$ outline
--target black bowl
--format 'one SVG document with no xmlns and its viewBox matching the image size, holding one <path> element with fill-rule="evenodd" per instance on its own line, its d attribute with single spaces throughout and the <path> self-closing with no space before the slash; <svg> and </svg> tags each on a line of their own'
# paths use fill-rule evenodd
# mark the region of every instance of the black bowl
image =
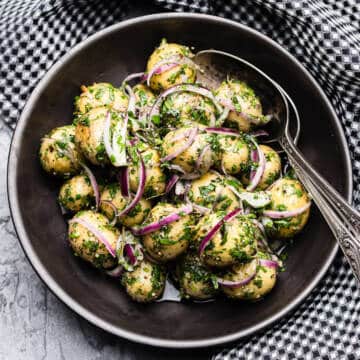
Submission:
<svg viewBox="0 0 360 360">
<path fill-rule="evenodd" d="M 329 229 L 314 206 L 309 223 L 302 234 L 297 237 L 289 255 L 286 272 L 281 273 L 274 291 L 263 300 L 252 304 L 240 303 L 222 300 L 210 303 L 158 303 L 147 305 L 136 304 L 129 299 L 116 281 L 112 281 L 74 257 L 66 243 L 66 225 L 56 201 L 58 182 L 44 175 L 40 168 L 37 154 L 40 138 L 51 129 L 72 121 L 73 99 L 79 92 L 79 85 L 108 80 L 118 86 L 127 73 L 143 70 L 147 58 L 163 36 L 171 41 L 192 45 L 196 50 L 213 48 L 229 52 L 249 60 L 280 83 L 297 104 L 302 120 L 302 134 L 299 146 L 309 160 L 345 197 L 350 197 L 352 187 L 350 159 L 345 139 L 339 121 L 324 94 L 312 78 L 297 61 L 273 41 L 253 30 L 234 22 L 211 16 L 188 14 L 162 14 L 142 17 L 120 23 L 101 31 L 74 48 L 47 73 L 32 94 L 21 116 L 12 141 L 8 170 L 8 190 L 11 210 L 18 236 L 30 261 L 41 278 L 58 297 L 73 310 L 94 324 L 112 333 L 134 341 L 159 346 L 179 348 L 208 346 L 235 340 L 251 334 L 278 320 L 302 301 L 320 280 L 332 261 L 338 248 Z"/>
</svg>

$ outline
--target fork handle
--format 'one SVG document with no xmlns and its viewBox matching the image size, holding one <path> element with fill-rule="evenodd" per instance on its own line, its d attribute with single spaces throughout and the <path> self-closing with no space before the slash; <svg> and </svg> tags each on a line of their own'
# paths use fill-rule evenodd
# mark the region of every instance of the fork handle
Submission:
<svg viewBox="0 0 360 360">
<path fill-rule="evenodd" d="M 339 244 L 351 267 L 356 278 L 360 281 L 360 214 L 327 182 L 304 158 L 300 151 L 297 149 L 289 135 L 285 133 L 279 141 L 298 177 L 312 197 L 330 228 Z"/>
</svg>

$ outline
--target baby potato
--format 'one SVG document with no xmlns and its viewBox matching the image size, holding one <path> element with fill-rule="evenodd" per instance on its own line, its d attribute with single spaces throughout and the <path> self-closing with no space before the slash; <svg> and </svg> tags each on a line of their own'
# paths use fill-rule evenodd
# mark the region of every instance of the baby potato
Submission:
<svg viewBox="0 0 360 360">
<path fill-rule="evenodd" d="M 87 175 L 77 175 L 70 179 L 65 182 L 60 189 L 58 199 L 60 204 L 66 209 L 73 212 L 77 212 L 81 210 L 85 210 L 90 208 L 94 203 L 95 197 L 93 188 L 92 188 L 90 180 Z"/>
<path fill-rule="evenodd" d="M 162 124 L 165 126 L 179 128 L 177 127 L 192 126 L 194 123 L 206 126 L 215 126 L 217 115 L 216 108 L 211 100 L 199 94 L 188 92 L 178 92 L 167 97 L 163 103 L 161 109 L 161 114 Z"/>
<path fill-rule="evenodd" d="M 207 173 L 214 162 L 212 149 L 208 141 L 208 135 L 203 133 L 198 133 L 195 139 L 190 146 L 169 162 L 174 165 L 180 166 L 186 174 L 197 172 L 200 175 Z M 186 128 L 180 128 L 170 132 L 164 137 L 162 145 L 162 154 L 164 157 L 175 152 L 180 148 L 184 146 L 184 142 L 186 142 L 192 129 Z M 198 163 L 196 162 L 201 155 L 201 161 Z M 186 137 L 180 138 L 184 133 Z"/>
<path fill-rule="evenodd" d="M 94 165 L 106 165 L 110 163 L 110 161 L 106 152 L 103 137 L 104 139 L 104 130 L 106 118 L 109 111 L 111 115 L 111 128 L 119 121 L 123 121 L 118 112 L 113 111 L 106 107 L 98 107 L 91 110 L 87 113 L 83 115 L 76 120 L 75 139 L 76 144 L 84 156 Z"/>
<path fill-rule="evenodd" d="M 155 74 L 151 77 L 150 84 L 151 89 L 158 91 L 164 90 L 175 85 L 185 83 L 194 83 L 196 79 L 196 68 L 190 64 L 184 63 L 171 68 L 158 74 Z M 148 59 L 146 71 L 149 72 L 161 62 L 173 59 L 191 58 L 194 56 L 188 47 L 173 43 L 168 43 L 163 40 L 158 48 L 157 47 Z"/>
<path fill-rule="evenodd" d="M 236 109 L 230 111 L 226 122 L 235 127 L 239 130 L 245 132 L 249 132 L 254 127 L 254 123 L 250 119 L 252 118 L 259 119 L 260 124 L 263 117 L 262 110 L 262 106 L 259 98 L 247 84 L 241 81 L 233 80 L 227 80 L 222 83 L 216 91 L 215 95 L 218 101 L 224 105 L 229 104 L 231 108 Z"/>
<path fill-rule="evenodd" d="M 90 231 L 86 227 L 79 223 L 75 222 L 70 222 L 68 231 L 70 244 L 76 256 L 80 257 L 84 260 L 92 264 L 94 267 L 102 269 L 108 269 L 115 266 L 117 263 L 117 259 L 110 254 L 103 243 Z M 88 210 L 79 212 L 74 217 L 74 219 L 79 218 L 90 224 L 103 234 L 112 248 L 115 249 L 117 241 L 121 233 L 115 228 L 110 226 L 109 220 L 103 215 L 94 211 Z"/>
<path fill-rule="evenodd" d="M 104 106 L 112 108 L 116 111 L 123 112 L 127 110 L 128 102 L 128 98 L 122 89 L 116 88 L 110 83 L 95 83 L 92 85 L 87 87 L 83 85 L 81 87 L 82 93 L 75 100 L 75 114 L 82 115 L 86 113 L 95 108 Z"/>
<path fill-rule="evenodd" d="M 155 197 L 161 195 L 165 192 L 166 184 L 166 177 L 160 165 L 160 157 L 158 151 L 149 147 L 143 151 L 141 155 L 145 164 L 146 172 L 146 177 L 144 193 L 144 198 L 150 198 Z M 134 157 L 133 161 L 129 165 L 129 176 L 130 188 L 133 192 L 137 191 L 139 180 L 138 160 Z"/>
<path fill-rule="evenodd" d="M 153 93 L 150 88 L 143 84 L 138 84 L 133 87 L 133 91 L 135 95 L 136 103 L 137 107 L 141 109 L 149 107 L 151 107 L 154 103 L 156 99 L 155 95 Z"/>
<path fill-rule="evenodd" d="M 199 300 L 204 300 L 212 298 L 217 292 L 214 287 L 213 280 L 213 276 L 211 272 L 203 265 L 198 256 L 194 253 L 188 253 L 179 261 L 177 268 L 177 273 L 179 277 L 179 280 L 181 292 L 185 298 L 189 298 Z"/>
<path fill-rule="evenodd" d="M 143 237 L 143 245 L 149 253 L 152 258 L 160 262 L 166 262 L 174 259 L 186 251 L 192 236 L 192 229 L 193 225 L 191 215 L 183 215 L 180 219 L 162 227 L 157 231 L 148 234 Z M 158 222 L 163 218 L 179 211 L 179 207 L 175 205 L 164 203 L 158 203 L 155 207 L 151 209 L 150 213 L 144 225 L 148 223 Z"/>
<path fill-rule="evenodd" d="M 258 300 L 263 297 L 272 290 L 276 283 L 277 273 L 275 268 L 266 266 L 259 264 L 259 259 L 254 259 L 249 262 L 234 265 L 230 270 L 225 273 L 224 279 L 232 281 L 241 281 L 247 278 L 256 272 L 255 276 L 248 284 L 237 287 L 228 287 L 220 285 L 221 289 L 228 298 L 243 300 L 252 300 L 250 301 Z"/>
<path fill-rule="evenodd" d="M 227 174 L 235 175 L 240 173 L 247 168 L 249 161 L 250 152 L 247 143 L 241 137 L 225 136 L 219 136 L 219 140 L 221 152 L 221 159 L 218 168 L 223 171 Z"/>
<path fill-rule="evenodd" d="M 109 201 L 116 207 L 119 212 L 125 208 L 130 200 L 125 198 L 122 194 L 119 183 L 113 183 L 105 186 L 101 193 L 100 204 L 100 209 L 103 214 L 111 221 L 115 215 L 113 207 L 106 201 Z M 151 205 L 149 201 L 145 199 L 141 199 L 131 211 L 127 214 L 117 218 L 117 224 L 122 224 L 128 227 L 132 227 L 140 224 L 144 221 L 148 214 L 151 208 Z"/>
<path fill-rule="evenodd" d="M 240 262 L 250 259 L 256 254 L 258 240 L 261 236 L 260 229 L 244 216 L 236 216 L 221 227 L 208 243 L 201 255 L 201 260 L 207 265 L 213 267 L 221 268 L 233 265 Z M 200 245 L 202 240 L 219 221 L 225 216 L 224 212 L 218 212 L 216 213 L 211 213 L 201 218 L 198 224 L 198 230 L 196 238 Z"/>
<path fill-rule="evenodd" d="M 164 290 L 165 286 L 166 276 L 164 269 L 160 265 L 149 262 L 150 261 L 143 260 L 135 270 L 131 272 L 125 272 L 122 278 L 122 283 L 128 295 L 134 300 L 141 303 L 146 303 L 154 301 L 159 298 L 162 294 Z"/>
<path fill-rule="evenodd" d="M 277 181 L 269 190 L 272 199 L 271 206 L 271 210 L 284 211 L 292 211 L 301 208 L 310 202 L 310 198 L 300 182 L 297 180 L 286 178 L 284 178 Z M 310 212 L 310 207 L 306 211 L 296 216 L 289 218 L 277 220 L 273 219 L 273 227 L 269 228 L 265 227 L 271 237 L 278 238 L 291 238 L 300 232 L 306 224 L 308 220 Z"/>
<path fill-rule="evenodd" d="M 210 171 L 199 178 L 191 182 L 191 184 L 188 195 L 191 202 L 201 206 L 204 206 L 215 211 L 222 210 L 232 211 L 239 206 L 239 201 L 236 196 L 226 184 L 226 179 L 218 173 L 210 170 Z"/>
<path fill-rule="evenodd" d="M 56 128 L 42 138 L 39 153 L 40 162 L 43 168 L 47 173 L 64 178 L 68 178 L 80 172 L 81 168 L 82 155 L 75 146 L 74 138 L 75 136 L 75 128 L 72 124 Z"/>
<path fill-rule="evenodd" d="M 281 161 L 280 157 L 277 152 L 270 147 L 266 145 L 258 145 L 264 154 L 266 159 L 265 168 L 262 176 L 259 183 L 256 188 L 256 190 L 265 190 L 273 183 L 278 179 L 281 173 Z M 242 182 L 247 185 L 249 182 L 249 173 L 245 173 L 242 177 Z"/>
</svg>

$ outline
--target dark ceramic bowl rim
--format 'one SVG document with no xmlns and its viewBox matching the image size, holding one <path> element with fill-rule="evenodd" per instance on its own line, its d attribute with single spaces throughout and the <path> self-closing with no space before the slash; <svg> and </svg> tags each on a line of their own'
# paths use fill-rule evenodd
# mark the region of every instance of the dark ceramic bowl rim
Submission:
<svg viewBox="0 0 360 360">
<path fill-rule="evenodd" d="M 343 149 L 345 153 L 347 178 L 348 200 L 350 201 L 353 187 L 352 178 L 352 170 L 350 156 L 346 140 L 339 120 L 326 96 L 314 79 L 296 59 L 271 39 L 248 27 L 233 21 L 210 15 L 182 13 L 164 13 L 138 17 L 115 24 L 96 33 L 73 48 L 64 56 L 54 64 L 38 84 L 27 101 L 16 127 L 12 140 L 9 154 L 7 172 L 7 184 L 9 205 L 16 232 L 25 253 L 31 264 L 41 279 L 55 295 L 71 309 L 93 324 L 113 334 L 136 342 L 154 346 L 172 348 L 192 348 L 214 346 L 246 337 L 268 326 L 283 317 L 303 301 L 320 281 L 330 266 L 338 250 L 338 245 L 334 243 L 334 248 L 322 267 L 307 287 L 299 294 L 295 300 L 266 320 L 248 328 L 228 335 L 200 340 L 169 340 L 148 336 L 141 335 L 115 326 L 94 315 L 73 299 L 61 288 L 41 263 L 27 236 L 19 208 L 19 201 L 16 190 L 17 167 L 13 166 L 17 161 L 18 145 L 21 141 L 26 120 L 43 88 L 52 80 L 52 76 L 60 69 L 62 65 L 85 47 L 105 35 L 134 24 L 168 18 L 180 18 L 201 19 L 230 25 L 236 29 L 245 30 L 260 38 L 281 52 L 302 71 L 307 74 L 331 112 L 334 119 L 334 124 L 339 135 Z"/>
</svg>

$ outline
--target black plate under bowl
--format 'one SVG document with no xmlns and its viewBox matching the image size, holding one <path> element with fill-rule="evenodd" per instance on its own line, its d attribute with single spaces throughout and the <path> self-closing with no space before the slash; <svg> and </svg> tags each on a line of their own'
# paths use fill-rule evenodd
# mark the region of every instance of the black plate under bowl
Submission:
<svg viewBox="0 0 360 360">
<path fill-rule="evenodd" d="M 317 84 L 298 62 L 270 39 L 251 29 L 234 22 L 211 16 L 188 14 L 162 14 L 142 17 L 123 22 L 101 31 L 74 48 L 55 65 L 40 82 L 30 97 L 18 123 L 11 146 L 8 170 L 8 189 L 11 212 L 18 236 L 30 261 L 39 275 L 52 291 L 69 307 L 92 323 L 112 333 L 131 340 L 156 346 L 180 348 L 209 346 L 235 340 L 251 334 L 278 320 L 303 300 L 320 280 L 335 256 L 337 244 L 315 206 L 309 222 L 302 234 L 297 237 L 289 255 L 286 272 L 280 274 L 276 288 L 262 301 L 252 304 L 220 300 L 210 303 L 156 303 L 142 306 L 129 299 L 116 281 L 112 281 L 73 256 L 65 241 L 66 225 L 56 201 L 58 184 L 41 171 L 37 155 L 40 138 L 51 129 L 72 121 L 73 99 L 79 92 L 80 85 L 106 81 L 119 85 L 126 74 L 143 70 L 147 58 L 163 36 L 172 41 L 194 46 L 197 50 L 213 48 L 229 52 L 242 57 L 253 63 L 280 83 L 297 104 L 302 120 L 302 133 L 299 146 L 310 162 L 346 197 L 350 197 L 352 187 L 350 159 L 345 139 L 339 122 L 330 104 Z"/>
</svg>

